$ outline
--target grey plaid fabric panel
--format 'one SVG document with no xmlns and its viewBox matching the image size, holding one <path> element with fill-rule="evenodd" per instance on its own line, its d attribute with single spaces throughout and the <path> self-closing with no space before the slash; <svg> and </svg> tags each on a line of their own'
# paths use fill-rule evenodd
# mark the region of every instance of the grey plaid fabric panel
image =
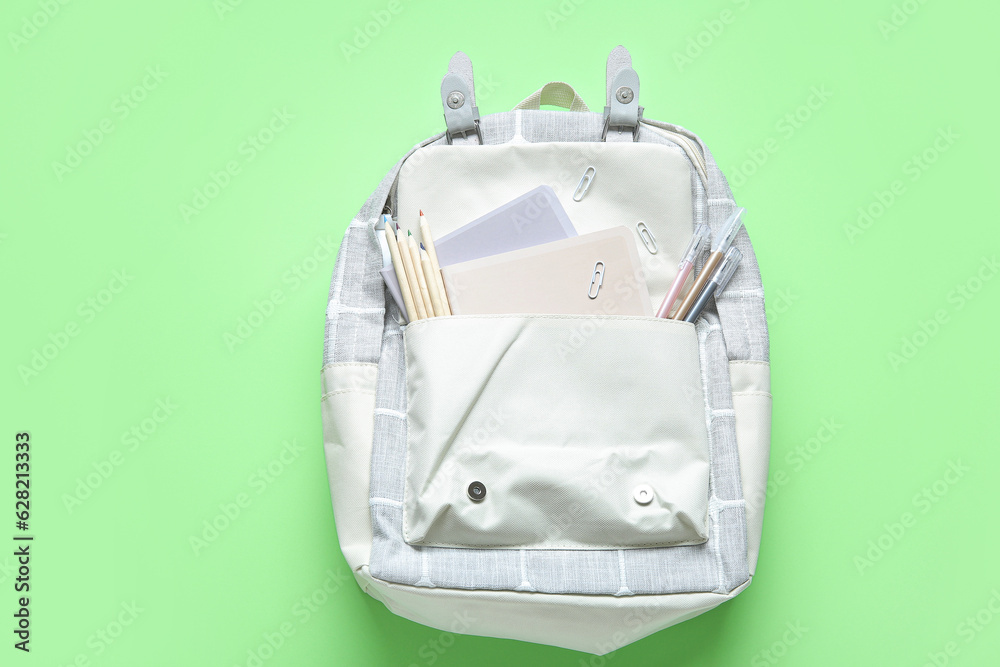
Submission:
<svg viewBox="0 0 1000 667">
<path fill-rule="evenodd" d="M 767 341 L 761 300 L 748 299 L 733 310 L 721 303 L 721 318 L 710 306 L 698 327 L 709 429 L 712 492 L 709 540 L 704 545 L 664 548 L 580 551 L 571 550 L 465 549 L 410 546 L 402 539 L 402 506 L 406 460 L 405 359 L 401 329 L 396 321 L 396 307 L 383 288 L 378 273 L 382 258 L 371 229 L 392 189 L 398 164 L 350 227 L 335 270 L 328 316 L 326 361 L 378 361 L 370 504 L 374 526 L 370 570 L 376 578 L 414 586 L 610 595 L 657 594 L 731 590 L 749 578 L 746 557 L 746 531 L 728 369 L 734 339 L 738 358 L 766 358 Z M 514 140 L 598 142 L 602 127 L 602 115 L 549 111 L 487 115 L 481 121 L 486 145 Z M 692 178 L 696 222 L 704 220 L 717 228 L 727 215 L 728 188 L 707 152 L 710 180 L 707 192 L 697 175 Z M 737 271 L 741 292 L 760 284 L 755 261 Z M 645 128 L 640 130 L 640 139 L 674 146 L 668 139 Z M 744 309 L 759 331 L 740 331 Z M 742 232 L 736 243 L 752 258 L 749 241 Z M 760 306 L 760 320 L 756 320 L 755 304 Z"/>
<path fill-rule="evenodd" d="M 346 362 L 376 363 L 379 357 L 379 333 L 385 308 L 384 289 L 378 271 L 381 266 L 381 253 L 374 239 L 373 226 L 382 208 L 399 167 L 399 164 L 383 180 L 352 221 L 338 250 L 328 301 L 323 364 Z"/>
<path fill-rule="evenodd" d="M 371 272 L 374 267 L 375 275 L 381 281 L 377 272 L 381 264 L 381 252 L 368 237 L 372 231 L 366 226 L 351 226 L 347 230 L 338 252 L 327 310 L 324 364 L 339 362 L 355 362 L 376 363 L 379 357 L 379 338 L 377 332 L 381 327 L 385 308 L 382 285 L 371 280 Z"/>
<path fill-rule="evenodd" d="M 401 329 L 391 312 L 386 317 L 381 343 L 382 354 L 378 364 L 377 375 L 370 496 L 374 498 L 381 498 L 394 503 L 402 503 L 405 474 L 406 432 L 405 424 L 406 414 L 405 360 Z M 390 311 L 397 308 L 389 296 Z"/>
</svg>

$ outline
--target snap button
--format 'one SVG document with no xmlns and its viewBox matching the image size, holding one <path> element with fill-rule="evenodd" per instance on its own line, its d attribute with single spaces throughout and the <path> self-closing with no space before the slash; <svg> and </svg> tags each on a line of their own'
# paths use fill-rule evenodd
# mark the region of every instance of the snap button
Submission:
<svg viewBox="0 0 1000 667">
<path fill-rule="evenodd" d="M 633 491 L 633 497 L 636 503 L 643 505 L 647 505 L 654 499 L 654 493 L 652 487 L 647 484 L 643 484 L 636 487 Z"/>
<path fill-rule="evenodd" d="M 620 102 L 624 104 L 628 104 L 632 101 L 634 97 L 634 93 L 632 89 L 626 86 L 619 87 L 616 92 L 616 99 Z"/>
<path fill-rule="evenodd" d="M 474 481 L 468 486 L 468 497 L 475 502 L 482 501 L 486 495 L 486 488 L 484 484 L 478 481 Z"/>
<path fill-rule="evenodd" d="M 458 109 L 464 105 L 465 97 L 460 91 L 453 91 L 446 97 L 449 108 L 454 109 Z"/>
</svg>

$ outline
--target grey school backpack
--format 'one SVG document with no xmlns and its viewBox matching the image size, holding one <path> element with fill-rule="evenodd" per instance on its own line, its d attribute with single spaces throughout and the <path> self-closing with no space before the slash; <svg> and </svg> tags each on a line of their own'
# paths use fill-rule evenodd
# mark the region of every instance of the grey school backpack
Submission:
<svg viewBox="0 0 1000 667">
<path fill-rule="evenodd" d="M 416 231 L 419 208 L 435 210 L 433 235 L 445 234 L 541 184 L 551 186 L 574 225 L 583 232 L 623 225 L 633 229 L 653 307 L 663 298 L 695 226 L 705 221 L 716 231 L 736 207 L 726 180 L 698 136 L 678 126 L 645 118 L 629 52 L 619 45 L 607 62 L 607 105 L 602 113 L 591 112 L 571 87 L 559 81 L 545 85 L 510 112 L 478 116 L 470 59 L 461 51 L 452 58 L 440 91 L 447 131 L 416 145 L 384 178 L 346 230 L 335 265 L 327 312 L 321 392 L 325 450 L 339 544 L 361 588 L 396 614 L 444 631 L 510 638 L 603 654 L 717 606 L 749 586 L 758 560 L 770 445 L 769 345 L 760 272 L 745 229 L 733 241 L 745 257 L 725 291 L 708 304 L 697 324 L 645 317 L 515 315 L 438 317 L 405 324 L 380 275 L 383 257 L 375 228 L 384 213 Z M 559 105 L 568 111 L 540 110 L 540 105 Z"/>
</svg>

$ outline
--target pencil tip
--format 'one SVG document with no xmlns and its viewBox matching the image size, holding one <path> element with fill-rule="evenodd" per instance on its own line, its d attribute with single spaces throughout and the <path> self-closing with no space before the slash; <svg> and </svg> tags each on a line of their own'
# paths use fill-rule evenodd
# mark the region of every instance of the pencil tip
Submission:
<svg viewBox="0 0 1000 667">
<path fill-rule="evenodd" d="M 421 241 L 420 245 L 420 249 L 422 250 L 425 250 L 424 244 Z"/>
<path fill-rule="evenodd" d="M 398 222 L 396 222 L 395 225 L 396 230 L 398 231 L 400 228 L 400 226 Z"/>
<path fill-rule="evenodd" d="M 407 234 L 408 236 L 412 236 L 412 232 L 409 230 L 408 229 Z"/>
<path fill-rule="evenodd" d="M 424 214 L 421 208 L 419 211 L 419 215 L 422 216 L 424 216 Z"/>
</svg>

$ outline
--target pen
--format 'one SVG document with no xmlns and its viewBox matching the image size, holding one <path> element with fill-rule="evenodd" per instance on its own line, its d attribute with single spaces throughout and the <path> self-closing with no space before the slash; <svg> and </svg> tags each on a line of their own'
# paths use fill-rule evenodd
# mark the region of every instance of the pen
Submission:
<svg viewBox="0 0 1000 667">
<path fill-rule="evenodd" d="M 710 254 L 700 274 L 673 316 L 673 319 L 683 320 L 706 285 L 715 269 L 728 249 L 743 223 L 744 208 L 740 207 L 736 209 L 723 225 L 713 242 Z"/>
<path fill-rule="evenodd" d="M 668 292 L 656 313 L 656 317 L 667 318 L 671 309 L 681 290 L 684 283 L 692 271 L 695 261 L 703 245 L 711 239 L 711 230 L 707 224 L 703 223 L 697 227 L 686 251 L 678 267 L 678 273 Z"/>
<path fill-rule="evenodd" d="M 731 247 L 726 253 L 724 258 L 719 264 L 712 276 L 684 319 L 685 322 L 695 322 L 701 313 L 710 298 L 714 295 L 722 292 L 741 260 L 742 254 L 737 248 Z"/>
</svg>

